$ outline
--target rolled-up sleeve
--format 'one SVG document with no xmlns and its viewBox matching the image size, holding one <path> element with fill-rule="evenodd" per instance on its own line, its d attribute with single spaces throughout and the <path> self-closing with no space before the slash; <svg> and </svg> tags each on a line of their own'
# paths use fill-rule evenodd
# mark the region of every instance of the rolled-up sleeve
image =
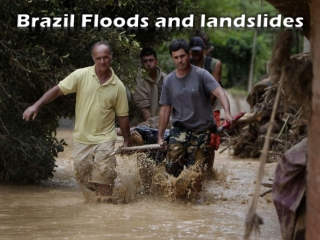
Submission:
<svg viewBox="0 0 320 240">
<path fill-rule="evenodd" d="M 132 96 L 134 101 L 138 108 L 149 108 L 150 106 L 150 99 L 148 95 L 148 91 L 143 79 L 137 79 L 137 84 L 134 89 Z"/>
</svg>

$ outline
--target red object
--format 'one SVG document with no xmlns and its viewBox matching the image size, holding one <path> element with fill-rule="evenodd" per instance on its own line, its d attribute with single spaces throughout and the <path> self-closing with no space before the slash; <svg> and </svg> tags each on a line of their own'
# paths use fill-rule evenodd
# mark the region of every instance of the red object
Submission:
<svg viewBox="0 0 320 240">
<path fill-rule="evenodd" d="M 225 129 L 229 129 L 231 125 L 230 121 L 224 121 L 222 125 L 219 127 L 218 127 L 217 131 L 219 132 Z M 247 112 L 239 112 L 238 114 L 234 116 L 234 121 L 236 121 L 242 117 Z"/>
<path fill-rule="evenodd" d="M 213 150 L 218 150 L 220 144 L 221 136 L 217 134 L 213 134 L 212 132 L 210 142 L 209 144 L 210 148 L 215 149 Z M 220 124 L 220 110 L 217 110 L 213 112 L 213 114 L 215 121 L 218 127 Z"/>
</svg>

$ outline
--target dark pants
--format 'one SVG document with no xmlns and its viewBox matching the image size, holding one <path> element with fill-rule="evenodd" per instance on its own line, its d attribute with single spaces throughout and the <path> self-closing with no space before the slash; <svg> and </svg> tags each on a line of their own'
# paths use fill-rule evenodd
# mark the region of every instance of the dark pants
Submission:
<svg viewBox="0 0 320 240">
<path fill-rule="evenodd" d="M 180 174 L 185 165 L 188 168 L 198 162 L 201 168 L 208 161 L 209 155 L 210 131 L 208 130 L 203 131 L 199 132 L 189 130 L 182 126 L 173 126 L 170 131 L 170 137 L 168 149 L 166 159 L 166 171 L 170 174 L 176 177 Z"/>
</svg>

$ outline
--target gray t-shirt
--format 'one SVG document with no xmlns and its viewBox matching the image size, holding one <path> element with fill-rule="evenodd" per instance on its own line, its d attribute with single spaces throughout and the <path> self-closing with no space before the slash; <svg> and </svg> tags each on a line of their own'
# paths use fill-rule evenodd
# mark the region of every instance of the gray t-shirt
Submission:
<svg viewBox="0 0 320 240">
<path fill-rule="evenodd" d="M 160 101 L 160 105 L 170 106 L 172 107 L 172 111 L 171 115 L 173 123 L 180 122 L 187 128 L 196 131 L 203 131 L 213 126 L 214 120 L 212 114 L 212 110 L 210 102 L 210 94 L 218 87 L 220 87 L 219 83 L 215 80 L 209 72 L 204 69 L 191 65 L 191 71 L 184 78 L 178 78 L 174 71 L 169 74 L 164 81 Z"/>
</svg>

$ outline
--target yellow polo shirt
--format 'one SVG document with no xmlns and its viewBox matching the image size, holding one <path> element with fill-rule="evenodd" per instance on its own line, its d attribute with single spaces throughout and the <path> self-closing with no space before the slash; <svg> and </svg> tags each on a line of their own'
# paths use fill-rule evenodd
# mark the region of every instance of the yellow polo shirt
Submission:
<svg viewBox="0 0 320 240">
<path fill-rule="evenodd" d="M 95 66 L 79 69 L 73 72 L 58 84 L 64 95 L 71 93 L 76 93 L 75 122 L 75 127 L 73 135 L 75 141 L 84 144 L 96 144 L 116 140 L 117 135 L 115 129 L 115 116 L 128 116 L 128 104 L 126 92 L 124 85 L 111 68 L 112 74 L 110 79 L 101 86 L 95 71 Z"/>
</svg>

